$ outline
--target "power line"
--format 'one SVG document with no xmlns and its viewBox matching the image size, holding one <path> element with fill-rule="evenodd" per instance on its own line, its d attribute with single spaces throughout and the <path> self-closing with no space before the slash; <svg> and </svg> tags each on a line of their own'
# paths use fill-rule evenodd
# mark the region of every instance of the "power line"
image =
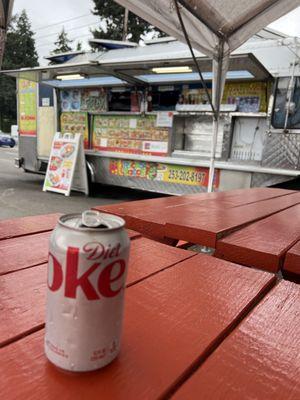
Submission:
<svg viewBox="0 0 300 400">
<path fill-rule="evenodd" d="M 36 48 L 38 50 L 42 48 L 50 46 L 54 46 L 54 43 L 48 42 L 50 43 L 42 43 L 41 45 L 37 45 Z M 77 39 L 88 37 L 92 34 L 90 33 L 88 34 L 76 36 L 75 37 L 71 39 L 73 41 Z"/>
<path fill-rule="evenodd" d="M 96 23 L 90 23 L 76 27 L 66 30 L 66 32 L 67 34 L 72 31 L 80 29 L 97 24 L 99 23 L 94 22 Z M 59 32 L 55 32 L 50 34 L 35 37 L 35 40 L 39 40 L 42 39 L 56 35 L 60 34 L 60 30 Z"/>
<path fill-rule="evenodd" d="M 84 14 L 79 16 L 64 20 L 62 20 L 56 23 L 47 25 L 45 26 L 40 27 L 35 29 L 35 32 L 45 29 L 49 28 L 50 27 L 60 25 L 60 24 L 76 20 L 82 18 L 86 17 L 87 16 L 91 16 L 94 14 L 89 13 L 88 14 Z"/>
</svg>

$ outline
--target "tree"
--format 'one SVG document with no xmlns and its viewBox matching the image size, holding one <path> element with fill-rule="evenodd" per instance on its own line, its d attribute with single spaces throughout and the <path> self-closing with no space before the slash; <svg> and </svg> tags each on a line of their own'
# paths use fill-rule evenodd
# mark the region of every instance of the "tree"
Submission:
<svg viewBox="0 0 300 400">
<path fill-rule="evenodd" d="M 23 10 L 20 15 L 15 15 L 12 19 L 8 29 L 2 68 L 4 70 L 38 66 L 38 56 L 35 45 L 34 33 L 32 30 L 30 21 L 25 10 Z M 0 129 L 4 131 L 10 131 L 10 124 L 15 124 L 17 119 L 16 92 L 16 83 L 15 78 L 1 75 L 0 78 Z"/>
<path fill-rule="evenodd" d="M 98 39 L 123 40 L 125 13 L 125 9 L 112 0 L 93 0 L 95 4 L 93 11 L 93 15 L 97 15 L 101 18 L 102 24 L 98 29 L 92 31 L 94 38 Z M 129 11 L 127 33 L 130 37 L 130 41 L 139 42 L 142 38 L 142 36 L 151 33 L 156 37 L 165 36 L 165 34 L 142 19 Z"/>
<path fill-rule="evenodd" d="M 72 47 L 70 46 L 73 41 L 69 39 L 67 33 L 66 34 L 64 27 L 59 35 L 58 34 L 57 41 L 54 43 L 56 47 L 52 52 L 54 54 L 63 53 L 67 52 L 72 51 Z"/>
<path fill-rule="evenodd" d="M 76 47 L 76 51 L 82 51 L 82 42 L 80 41 L 78 41 Z"/>
</svg>

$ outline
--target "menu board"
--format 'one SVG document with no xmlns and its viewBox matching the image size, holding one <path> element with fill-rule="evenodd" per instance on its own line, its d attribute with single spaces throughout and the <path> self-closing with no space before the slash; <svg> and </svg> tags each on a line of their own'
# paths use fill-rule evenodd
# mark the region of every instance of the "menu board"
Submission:
<svg viewBox="0 0 300 400">
<path fill-rule="evenodd" d="M 150 115 L 146 116 L 114 115 L 99 115 L 94 117 L 93 130 L 93 148 L 97 150 L 124 152 L 128 153 L 164 156 L 168 154 L 169 146 L 169 129 L 164 127 L 156 127 L 156 116 Z"/>
<path fill-rule="evenodd" d="M 36 136 L 37 132 L 37 83 L 28 80 L 22 79 L 18 79 L 18 96 L 19 126 L 19 134 L 22 136 Z"/>
<path fill-rule="evenodd" d="M 267 107 L 267 84 L 264 82 L 233 82 L 231 83 L 226 83 L 225 86 L 222 100 L 222 104 L 237 104 L 237 110 L 241 112 L 265 112 Z M 182 94 L 179 101 L 180 104 L 208 104 L 208 100 L 204 88 L 191 88 L 187 85 L 184 84 Z M 211 89 L 208 89 L 208 90 L 211 95 Z"/>
<path fill-rule="evenodd" d="M 60 133 L 56 133 L 53 140 L 50 157 L 43 188 L 44 191 L 52 191 L 69 196 L 71 189 L 82 191 L 88 195 L 88 185 L 85 158 L 83 148 L 82 136 L 79 134 L 74 135 L 70 134 L 63 135 Z"/>
<path fill-rule="evenodd" d="M 73 133 L 71 134 L 79 133 L 83 135 L 84 148 L 87 149 L 89 144 L 88 133 L 88 114 L 84 112 L 63 112 L 61 115 L 61 133 L 65 134 L 66 133 Z"/>
<path fill-rule="evenodd" d="M 143 179 L 154 181 L 178 184 L 193 186 L 206 187 L 208 186 L 209 172 L 208 168 L 168 164 L 148 162 L 146 161 L 138 161 L 118 159 L 111 159 L 109 167 L 110 174 L 121 177 Z M 219 187 L 220 175 L 220 170 L 215 170 L 215 175 L 213 185 L 215 190 Z"/>
<path fill-rule="evenodd" d="M 238 83 L 229 83 L 225 85 L 223 97 L 223 103 L 232 104 L 237 104 L 238 111 L 243 112 L 253 112 L 266 111 L 267 105 L 267 84 L 263 82 L 242 82 Z"/>
<path fill-rule="evenodd" d="M 93 89 L 84 89 L 81 94 L 81 111 L 96 112 L 103 112 L 107 111 L 108 107 L 107 102 L 107 90 L 104 88 L 95 88 Z"/>
<path fill-rule="evenodd" d="M 93 112 L 103 112 L 107 111 L 108 107 L 107 102 L 107 89 L 99 87 L 101 88 L 83 89 L 65 89 L 60 92 L 61 110 L 63 112 L 71 112 L 69 111 L 78 112 L 82 111 Z"/>
</svg>

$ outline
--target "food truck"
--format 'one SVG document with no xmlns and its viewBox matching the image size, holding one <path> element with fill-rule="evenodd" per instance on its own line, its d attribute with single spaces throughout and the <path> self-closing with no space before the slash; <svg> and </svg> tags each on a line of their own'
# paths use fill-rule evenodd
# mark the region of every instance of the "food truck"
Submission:
<svg viewBox="0 0 300 400">
<path fill-rule="evenodd" d="M 95 52 L 77 52 L 49 56 L 50 66 L 2 72 L 17 78 L 18 119 L 19 133 L 19 156 L 16 163 L 26 171 L 44 173 L 47 167 L 53 137 L 56 131 L 64 133 L 79 133 L 83 135 L 89 181 L 169 194 L 182 194 L 206 191 L 208 183 L 209 161 L 212 136 L 212 111 L 187 46 L 172 38 L 168 37 L 146 42 L 143 46 L 132 43 L 98 40 L 92 41 L 99 49 Z M 291 38 L 266 28 L 232 53 L 223 96 L 217 142 L 214 182 L 214 190 L 267 186 L 295 179 L 300 173 L 300 71 L 298 61 L 300 42 L 298 38 Z M 197 60 L 209 90 L 211 90 L 212 60 L 196 51 Z"/>
</svg>

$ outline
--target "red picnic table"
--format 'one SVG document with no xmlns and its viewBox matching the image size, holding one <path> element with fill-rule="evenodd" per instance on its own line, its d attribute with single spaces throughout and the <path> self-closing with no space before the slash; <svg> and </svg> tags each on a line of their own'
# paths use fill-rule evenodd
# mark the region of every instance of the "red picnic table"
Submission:
<svg viewBox="0 0 300 400">
<path fill-rule="evenodd" d="M 126 221 L 128 227 L 137 231 L 148 237 L 168 243 L 179 240 L 210 247 L 216 249 L 215 256 L 244 265 L 273 272 L 277 272 L 283 269 L 285 258 L 287 253 L 286 271 L 291 271 L 293 279 L 297 281 L 300 277 L 300 265 L 299 246 L 294 248 L 294 253 L 288 253 L 289 249 L 300 240 L 300 192 L 281 189 L 262 188 L 242 189 L 217 193 L 207 193 L 192 195 L 145 200 L 140 202 L 130 202 L 114 205 L 94 207 L 99 211 L 112 213 L 123 217 Z"/>
<path fill-rule="evenodd" d="M 43 348 L 47 257 L 49 237 L 59 215 L 24 218 L 0 222 L 0 303 L 1 313 L 0 336 L 0 370 L 1 374 L 0 395 L 2 399 L 158 399 L 174 397 L 185 399 L 250 399 L 283 398 L 298 399 L 300 395 L 299 376 L 300 368 L 299 351 L 300 339 L 298 306 L 300 298 L 300 288 L 297 284 L 281 280 L 273 273 L 246 267 L 214 257 L 170 246 L 145 237 L 134 231 L 130 231 L 131 249 L 126 291 L 124 326 L 121 353 L 113 363 L 103 369 L 91 373 L 73 374 L 60 371 L 46 360 Z M 234 203 L 233 198 L 227 194 L 223 199 L 228 203 Z M 288 197 L 294 194 L 281 192 L 280 197 Z M 180 199 L 171 197 L 174 204 Z M 266 201 L 263 195 L 258 202 Z M 209 202 L 217 197 L 214 193 Z"/>
</svg>

